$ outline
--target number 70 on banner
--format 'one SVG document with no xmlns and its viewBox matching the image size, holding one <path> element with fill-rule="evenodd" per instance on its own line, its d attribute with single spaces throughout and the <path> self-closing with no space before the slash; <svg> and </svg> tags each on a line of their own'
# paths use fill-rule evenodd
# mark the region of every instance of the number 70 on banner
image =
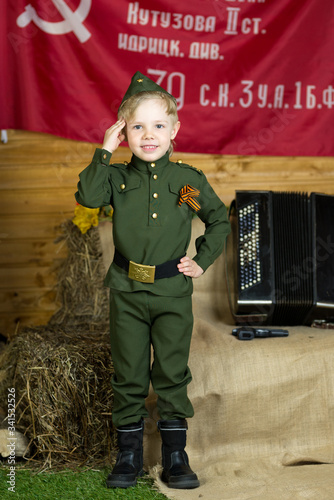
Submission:
<svg viewBox="0 0 334 500">
<path fill-rule="evenodd" d="M 157 84 L 163 86 L 168 92 L 174 96 L 177 102 L 177 109 L 180 110 L 184 106 L 185 84 L 185 74 L 178 72 L 173 72 L 168 75 L 167 80 L 167 86 L 162 83 L 164 79 L 168 72 L 164 70 L 154 69 L 148 69 L 147 71 L 149 75 L 158 76 L 158 78 L 156 81 Z"/>
</svg>

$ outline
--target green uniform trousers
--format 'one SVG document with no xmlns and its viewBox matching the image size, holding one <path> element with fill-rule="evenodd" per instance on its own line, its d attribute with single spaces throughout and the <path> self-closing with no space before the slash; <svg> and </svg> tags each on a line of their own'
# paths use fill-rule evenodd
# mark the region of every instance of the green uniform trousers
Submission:
<svg viewBox="0 0 334 500">
<path fill-rule="evenodd" d="M 187 386 L 192 377 L 188 364 L 189 352 L 193 325 L 192 304 L 192 296 L 176 297 L 159 296 L 146 291 L 128 292 L 119 292 L 110 290 L 110 317 L 111 351 L 114 368 L 112 383 L 114 394 L 113 423 L 116 427 L 136 422 L 149 415 L 145 407 L 145 398 L 148 396 L 150 381 L 158 397 L 157 406 L 161 419 L 174 419 L 192 417 L 195 412 L 187 395 Z M 153 360 L 150 359 L 153 350 Z"/>
</svg>

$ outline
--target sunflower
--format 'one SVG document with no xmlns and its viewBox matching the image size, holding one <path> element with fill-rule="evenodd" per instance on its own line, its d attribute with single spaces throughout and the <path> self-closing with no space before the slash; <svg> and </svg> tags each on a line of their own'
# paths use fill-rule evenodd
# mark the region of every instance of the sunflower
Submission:
<svg viewBox="0 0 334 500">
<path fill-rule="evenodd" d="M 85 234 L 92 226 L 96 227 L 99 223 L 99 216 L 100 208 L 95 208 L 93 209 L 87 208 L 79 204 L 76 205 L 74 212 L 74 216 L 72 220 L 73 223 L 78 226 L 82 234 Z"/>
</svg>

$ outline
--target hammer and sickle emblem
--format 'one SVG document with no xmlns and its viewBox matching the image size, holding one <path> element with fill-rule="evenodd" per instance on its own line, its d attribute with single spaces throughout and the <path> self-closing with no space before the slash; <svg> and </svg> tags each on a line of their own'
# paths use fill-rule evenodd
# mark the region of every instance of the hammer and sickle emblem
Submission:
<svg viewBox="0 0 334 500">
<path fill-rule="evenodd" d="M 33 6 L 29 4 L 25 7 L 25 11 L 17 18 L 16 22 L 19 27 L 24 28 L 32 21 L 42 30 L 47 33 L 55 35 L 66 34 L 73 31 L 82 44 L 90 38 L 91 34 L 83 24 L 90 10 L 91 6 L 92 0 L 81 0 L 77 10 L 73 12 L 69 7 L 64 0 L 51 0 L 64 19 L 63 21 L 55 22 L 46 21 L 39 16 Z"/>
</svg>

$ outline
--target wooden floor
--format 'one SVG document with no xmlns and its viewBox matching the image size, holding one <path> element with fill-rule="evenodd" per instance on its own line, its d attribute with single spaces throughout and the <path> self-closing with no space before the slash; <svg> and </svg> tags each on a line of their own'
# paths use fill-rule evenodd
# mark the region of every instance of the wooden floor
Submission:
<svg viewBox="0 0 334 500">
<path fill-rule="evenodd" d="M 53 288 L 56 276 L 53 269 L 66 255 L 65 245 L 54 243 L 60 232 L 60 224 L 68 218 L 72 218 L 75 206 L 74 194 L 79 173 L 90 161 L 97 144 L 86 143 L 68 140 L 46 134 L 23 131 L 9 130 L 8 143 L 0 145 L 0 333 L 10 338 L 21 326 L 45 324 L 57 307 Z M 173 159 L 180 159 L 204 171 L 218 195 L 228 205 L 234 197 L 235 190 L 313 191 L 334 194 L 334 159 L 326 157 L 276 157 L 204 155 L 175 153 Z M 130 160 L 130 151 L 122 146 L 113 156 L 113 161 Z"/>
</svg>

